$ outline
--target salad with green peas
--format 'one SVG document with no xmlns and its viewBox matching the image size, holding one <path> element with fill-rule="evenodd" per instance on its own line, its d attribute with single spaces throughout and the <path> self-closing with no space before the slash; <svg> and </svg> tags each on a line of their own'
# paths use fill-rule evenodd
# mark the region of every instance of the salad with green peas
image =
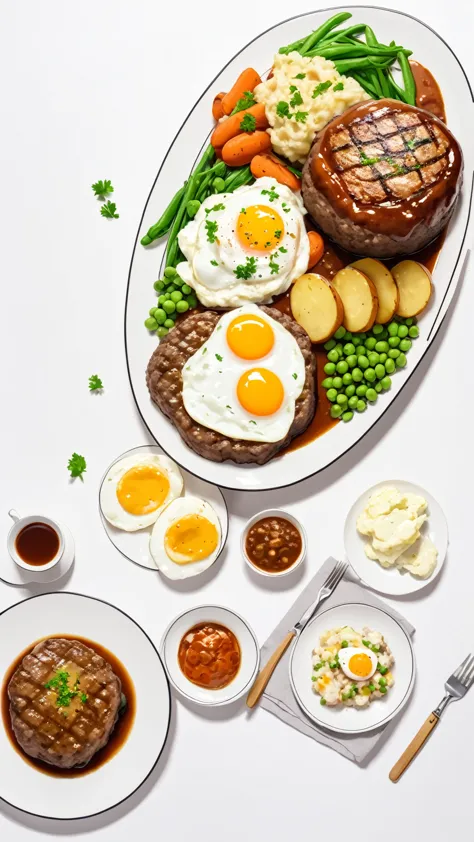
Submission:
<svg viewBox="0 0 474 842">
<path fill-rule="evenodd" d="M 405 367 L 407 363 L 407 354 L 412 346 L 412 341 L 419 336 L 419 329 L 414 318 L 401 319 L 397 317 L 386 325 L 376 324 L 366 333 L 352 334 L 341 326 L 324 346 L 327 352 L 327 362 L 324 367 L 325 379 L 321 382 L 331 403 L 330 416 L 348 423 L 354 416 L 354 412 L 364 412 L 368 404 L 376 402 L 379 394 L 390 389 L 392 382 L 391 377 L 397 370 Z"/>
</svg>

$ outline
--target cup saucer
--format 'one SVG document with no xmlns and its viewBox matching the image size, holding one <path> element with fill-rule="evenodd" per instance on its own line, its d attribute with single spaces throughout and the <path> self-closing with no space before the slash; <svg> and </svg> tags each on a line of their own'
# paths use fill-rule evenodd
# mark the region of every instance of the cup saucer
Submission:
<svg viewBox="0 0 474 842">
<path fill-rule="evenodd" d="M 58 563 L 53 567 L 47 571 L 39 572 L 22 569 L 14 562 L 9 553 L 5 553 L 4 557 L 0 562 L 0 579 L 7 584 L 19 586 L 27 586 L 34 583 L 38 583 L 47 584 L 56 581 L 64 576 L 69 570 L 74 560 L 75 550 L 74 540 L 72 534 L 68 528 L 62 523 L 57 522 L 63 534 L 65 543 L 63 555 Z"/>
</svg>

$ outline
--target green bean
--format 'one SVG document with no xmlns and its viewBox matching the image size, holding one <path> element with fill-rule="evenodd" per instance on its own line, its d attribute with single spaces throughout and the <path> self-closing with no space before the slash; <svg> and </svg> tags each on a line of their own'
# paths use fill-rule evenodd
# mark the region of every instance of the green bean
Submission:
<svg viewBox="0 0 474 842">
<path fill-rule="evenodd" d="M 308 36 L 306 36 L 284 47 L 279 48 L 279 54 L 286 54 L 293 51 L 299 51 L 299 48 L 303 46 Z"/>
<path fill-rule="evenodd" d="M 344 75 L 353 70 L 361 70 L 373 67 L 377 63 L 373 56 L 362 57 L 350 58 L 342 60 L 333 60 L 337 70 L 340 74 Z M 392 63 L 390 59 L 388 63 Z"/>
<path fill-rule="evenodd" d="M 332 31 L 319 41 L 320 44 L 324 44 L 328 43 L 339 42 L 342 38 L 346 38 L 354 34 L 364 31 L 366 25 L 362 24 L 357 24 L 352 26 L 345 29 L 340 30 Z"/>
<path fill-rule="evenodd" d="M 187 186 L 187 182 L 185 182 L 182 188 L 177 191 L 175 195 L 158 221 L 150 228 L 145 236 L 141 240 L 141 244 L 145 246 L 148 245 L 155 240 L 165 235 L 171 227 L 174 218 L 179 208 Z"/>
<path fill-rule="evenodd" d="M 413 74 L 406 54 L 404 51 L 400 51 L 397 56 L 403 78 L 404 92 L 408 103 L 412 105 L 416 105 L 416 86 Z"/>
<path fill-rule="evenodd" d="M 387 72 L 390 85 L 392 88 L 393 92 L 397 98 L 404 102 L 407 102 L 406 94 L 404 90 L 397 84 L 390 69 L 389 68 Z"/>
<path fill-rule="evenodd" d="M 324 37 L 331 31 L 333 30 L 340 24 L 352 17 L 352 14 L 348 12 L 344 12 L 335 15 L 329 19 L 317 29 L 307 37 L 299 52 L 304 56 Z"/>
<path fill-rule="evenodd" d="M 376 89 L 369 83 L 362 72 L 353 71 L 346 74 L 353 77 L 359 84 L 371 97 L 376 99 L 380 97 L 380 95 Z"/>
<path fill-rule="evenodd" d="M 166 262 L 168 266 L 174 266 L 178 262 L 179 248 L 177 236 L 185 221 L 186 208 L 188 201 L 194 198 L 198 185 L 198 176 L 208 165 L 215 155 L 213 147 L 209 145 L 204 152 L 202 157 L 195 169 L 189 178 L 179 207 L 170 230 L 167 246 L 166 255 Z"/>
<path fill-rule="evenodd" d="M 366 43 L 372 46 L 376 45 L 379 43 L 372 28 L 366 24 L 365 29 L 365 33 Z"/>
<path fill-rule="evenodd" d="M 318 55 L 328 58 L 342 58 L 346 57 L 351 58 L 359 56 L 372 56 L 384 58 L 392 57 L 392 62 L 397 56 L 397 51 L 393 49 L 389 50 L 388 48 L 380 47 L 372 47 L 362 43 L 358 44 L 354 43 L 323 46 L 316 47 L 308 56 Z"/>
<path fill-rule="evenodd" d="M 391 93 L 389 84 L 387 78 L 382 70 L 378 68 L 376 71 L 380 86 L 382 90 L 382 95 L 389 98 Z"/>
</svg>

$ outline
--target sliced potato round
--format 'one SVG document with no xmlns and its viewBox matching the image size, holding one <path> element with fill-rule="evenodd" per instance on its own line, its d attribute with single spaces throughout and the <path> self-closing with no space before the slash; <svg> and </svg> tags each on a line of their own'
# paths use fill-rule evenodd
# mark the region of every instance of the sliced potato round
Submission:
<svg viewBox="0 0 474 842">
<path fill-rule="evenodd" d="M 432 285 L 431 274 L 422 263 L 411 260 L 403 260 L 392 269 L 392 273 L 399 290 L 399 303 L 397 309 L 397 315 L 405 318 L 409 318 L 417 315 L 423 311 L 429 302 L 433 289 Z"/>
<path fill-rule="evenodd" d="M 338 272 L 333 279 L 333 283 L 342 300 L 344 311 L 343 323 L 346 330 L 357 333 L 369 330 L 374 323 L 378 308 L 378 298 L 375 285 L 368 276 L 358 269 L 348 266 Z"/>
<path fill-rule="evenodd" d="M 375 320 L 380 324 L 386 324 L 392 319 L 397 310 L 399 299 L 399 291 L 392 274 L 388 268 L 379 260 L 371 258 L 363 258 L 351 264 L 352 267 L 357 269 L 364 273 L 373 283 L 376 289 L 378 298 L 378 308 Z"/>
<path fill-rule="evenodd" d="M 290 297 L 291 307 L 294 318 L 307 332 L 312 342 L 321 343 L 327 341 L 340 326 L 343 320 L 344 311 L 341 299 L 331 282 L 319 274 L 309 273 L 298 278 L 292 287 Z"/>
</svg>

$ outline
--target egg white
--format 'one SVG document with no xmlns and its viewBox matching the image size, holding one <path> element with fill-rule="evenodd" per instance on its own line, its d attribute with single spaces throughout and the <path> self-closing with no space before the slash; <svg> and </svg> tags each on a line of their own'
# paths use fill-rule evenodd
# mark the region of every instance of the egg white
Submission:
<svg viewBox="0 0 474 842">
<path fill-rule="evenodd" d="M 234 193 L 213 195 L 204 200 L 195 217 L 178 234 L 179 247 L 187 259 L 177 265 L 177 270 L 182 279 L 194 288 L 197 296 L 204 306 L 222 308 L 237 307 L 249 302 L 267 302 L 275 295 L 285 292 L 293 280 L 306 272 L 309 258 L 309 242 L 304 223 L 305 210 L 300 194 L 270 178 L 265 177 L 256 180 L 254 184 L 238 188 Z M 270 266 L 271 255 L 245 250 L 239 242 L 236 231 L 237 220 L 242 208 L 255 205 L 265 205 L 277 211 L 284 223 L 284 234 L 274 251 L 273 272 Z M 248 256 L 254 257 L 257 264 L 256 272 L 248 280 L 236 279 L 236 266 L 245 265 Z M 206 226 L 208 220 L 217 223 L 218 227 L 215 241 L 210 243 Z M 266 191 L 272 191 L 278 197 L 270 200 Z M 275 262 L 279 267 L 277 272 L 274 268 Z"/>
<path fill-rule="evenodd" d="M 182 371 L 182 396 L 186 411 L 196 422 L 229 438 L 267 442 L 279 441 L 285 437 L 294 419 L 296 401 L 303 389 L 305 381 L 305 362 L 301 351 L 294 337 L 280 323 L 268 316 L 256 305 L 248 304 L 223 315 L 207 342 L 187 361 Z M 241 406 L 236 393 L 238 381 L 243 373 L 254 367 L 262 367 L 273 371 L 281 380 L 284 390 L 284 399 L 280 408 L 270 416 L 252 416 Z M 244 314 L 257 315 L 271 325 L 275 338 L 274 346 L 266 356 L 257 360 L 245 360 L 238 357 L 232 352 L 226 341 L 226 334 L 229 324 L 237 317 Z"/>
<path fill-rule="evenodd" d="M 152 530 L 149 547 L 151 555 L 159 571 L 169 579 L 176 580 L 188 578 L 202 573 L 213 564 L 220 552 L 221 540 L 221 528 L 219 519 L 213 508 L 208 502 L 193 496 L 188 496 L 175 500 L 161 513 Z M 165 535 L 170 526 L 185 516 L 193 514 L 198 514 L 210 521 L 216 527 L 218 534 L 218 543 L 215 551 L 206 558 L 199 561 L 180 564 L 173 561 L 168 555 L 165 548 Z"/>
<path fill-rule="evenodd" d="M 100 495 L 100 505 L 102 513 L 109 523 L 115 527 L 124 531 L 131 532 L 145 528 L 154 524 L 160 514 L 170 502 L 181 495 L 183 487 L 183 478 L 177 465 L 166 456 L 153 453 L 145 453 L 139 456 L 129 456 L 119 460 L 110 468 L 102 484 Z M 121 505 L 117 496 L 117 486 L 124 474 L 131 469 L 143 465 L 155 467 L 168 477 L 169 485 L 169 492 L 162 505 L 152 512 L 140 515 L 134 515 L 126 511 Z"/>
<path fill-rule="evenodd" d="M 338 654 L 340 666 L 346 676 L 356 681 L 365 681 L 371 678 L 377 670 L 377 656 L 370 650 L 366 647 L 347 647 L 340 650 Z M 349 666 L 349 662 L 352 656 L 361 653 L 362 653 L 370 658 L 372 666 L 371 672 L 366 676 L 359 676 L 350 670 Z"/>
</svg>

